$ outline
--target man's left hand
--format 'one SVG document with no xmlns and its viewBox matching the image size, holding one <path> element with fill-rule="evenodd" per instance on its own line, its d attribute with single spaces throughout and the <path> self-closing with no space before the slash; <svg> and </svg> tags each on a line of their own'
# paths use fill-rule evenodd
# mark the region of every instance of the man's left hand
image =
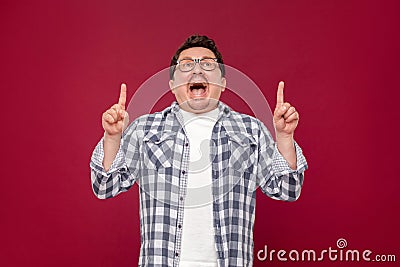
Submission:
<svg viewBox="0 0 400 267">
<path fill-rule="evenodd" d="M 294 132 L 298 124 L 299 120 L 299 115 L 295 108 L 289 103 L 284 101 L 284 92 L 283 94 L 284 86 L 284 81 L 280 81 L 278 86 L 277 95 L 277 100 L 276 107 L 274 113 L 274 124 L 277 138 L 293 138 Z"/>
<path fill-rule="evenodd" d="M 294 131 L 298 124 L 299 119 L 299 115 L 295 108 L 288 103 L 289 102 L 284 102 L 284 96 L 283 91 L 284 87 L 284 83 L 281 81 L 278 86 L 277 95 L 277 102 L 276 107 L 274 113 L 274 124 L 276 132 L 276 137 L 277 147 L 282 156 L 285 158 L 291 168 L 294 170 L 297 168 L 297 164 L 296 153 L 294 145 Z"/>
</svg>

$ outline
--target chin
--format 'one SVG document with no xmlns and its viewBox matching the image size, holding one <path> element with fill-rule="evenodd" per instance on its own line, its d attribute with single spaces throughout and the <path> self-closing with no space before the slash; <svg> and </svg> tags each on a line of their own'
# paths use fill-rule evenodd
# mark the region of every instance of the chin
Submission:
<svg viewBox="0 0 400 267">
<path fill-rule="evenodd" d="M 186 105 L 190 111 L 190 112 L 197 113 L 204 113 L 210 111 L 216 107 L 218 103 L 218 101 L 213 99 L 207 98 L 194 98 L 196 99 L 191 99 L 187 101 Z"/>
</svg>

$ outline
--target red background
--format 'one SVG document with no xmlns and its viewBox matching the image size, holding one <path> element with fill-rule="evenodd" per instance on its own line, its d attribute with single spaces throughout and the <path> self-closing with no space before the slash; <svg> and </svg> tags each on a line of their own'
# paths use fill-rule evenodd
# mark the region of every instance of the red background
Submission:
<svg viewBox="0 0 400 267">
<path fill-rule="evenodd" d="M 128 97 L 151 75 L 167 66 L 174 52 L 187 36 L 194 33 L 206 34 L 215 39 L 227 64 L 243 71 L 258 84 L 273 106 L 278 80 L 286 80 L 285 97 L 300 111 L 301 119 L 295 138 L 302 146 L 309 164 L 301 197 L 297 202 L 288 203 L 271 200 L 262 194 L 258 195 L 255 231 L 255 252 L 263 248 L 292 250 L 336 248 L 337 238 L 346 238 L 349 249 L 370 249 L 374 254 L 395 254 L 399 262 L 400 218 L 398 159 L 399 149 L 398 135 L 399 57 L 399 1 L 244 1 L 0 1 L 1 114 L 2 167 L 1 178 L 1 266 L 136 266 L 139 252 L 139 234 L 138 187 L 107 201 L 97 200 L 90 189 L 89 164 L 91 152 L 102 134 L 101 113 L 118 99 L 120 82 L 128 83 Z M 378 263 L 334 262 L 327 260 L 317 263 L 277 262 L 276 257 L 273 262 L 255 260 L 255 266 L 364 266 Z M 238 111 L 247 111 L 246 105 L 234 105 Z M 228 94 L 224 99 L 229 105 L 231 99 Z M 385 267 L 395 263 L 379 263 Z"/>
</svg>

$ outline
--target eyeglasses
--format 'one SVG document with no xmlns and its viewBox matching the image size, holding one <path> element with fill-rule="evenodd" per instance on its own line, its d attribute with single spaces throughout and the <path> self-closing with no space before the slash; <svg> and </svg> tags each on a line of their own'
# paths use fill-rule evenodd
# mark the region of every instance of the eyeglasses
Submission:
<svg viewBox="0 0 400 267">
<path fill-rule="evenodd" d="M 218 65 L 217 60 L 219 59 L 215 58 L 204 58 L 200 59 L 183 59 L 179 61 L 177 65 L 180 71 L 184 72 L 188 72 L 194 69 L 197 62 L 199 64 L 202 69 L 206 71 L 210 71 L 214 70 L 217 66 Z"/>
</svg>

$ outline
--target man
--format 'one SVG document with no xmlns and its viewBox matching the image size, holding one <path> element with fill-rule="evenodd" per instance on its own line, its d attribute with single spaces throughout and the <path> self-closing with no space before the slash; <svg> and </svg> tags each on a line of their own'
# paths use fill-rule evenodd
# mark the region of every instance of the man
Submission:
<svg viewBox="0 0 400 267">
<path fill-rule="evenodd" d="M 170 69 L 170 87 L 177 100 L 164 111 L 142 116 L 133 121 L 127 128 L 126 97 L 126 86 L 122 83 L 119 102 L 103 113 L 102 122 L 105 133 L 95 149 L 91 161 L 93 191 L 100 199 L 109 198 L 127 190 L 137 181 L 140 187 L 140 203 L 141 243 L 139 266 L 253 266 L 253 234 L 256 188 L 260 188 L 268 197 L 292 202 L 299 197 L 307 164 L 299 146 L 294 142 L 293 135 L 299 119 L 298 113 L 293 106 L 284 101 L 283 92 L 284 83 L 280 81 L 277 92 L 277 102 L 274 114 L 274 124 L 276 131 L 276 144 L 265 126 L 256 118 L 235 112 L 218 100 L 226 85 L 225 72 L 222 57 L 214 42 L 206 36 L 195 35 L 188 38 L 172 58 Z"/>
</svg>

